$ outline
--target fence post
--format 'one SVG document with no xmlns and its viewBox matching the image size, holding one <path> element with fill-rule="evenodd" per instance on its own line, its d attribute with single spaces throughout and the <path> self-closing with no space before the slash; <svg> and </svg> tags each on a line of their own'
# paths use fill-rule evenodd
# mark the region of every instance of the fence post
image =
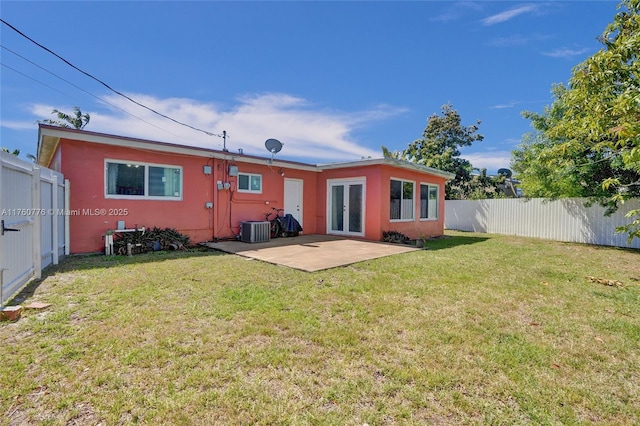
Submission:
<svg viewBox="0 0 640 426">
<path fill-rule="evenodd" d="M 59 257 L 58 253 L 59 247 L 58 219 L 58 177 L 56 174 L 52 174 L 51 205 L 51 209 L 47 213 L 47 220 L 50 220 L 52 225 L 52 234 L 53 264 L 55 265 L 59 264 Z"/>
<path fill-rule="evenodd" d="M 41 222 L 42 216 L 40 213 L 41 204 L 40 193 L 41 184 L 40 167 L 34 165 L 31 172 L 32 178 L 32 208 L 33 220 L 32 238 L 33 242 L 32 246 L 33 256 L 33 264 L 36 279 L 40 279 L 42 270 L 41 241 Z"/>
</svg>

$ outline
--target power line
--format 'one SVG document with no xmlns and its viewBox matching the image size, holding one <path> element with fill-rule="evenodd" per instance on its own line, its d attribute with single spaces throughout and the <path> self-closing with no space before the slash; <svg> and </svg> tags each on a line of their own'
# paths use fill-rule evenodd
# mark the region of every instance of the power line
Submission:
<svg viewBox="0 0 640 426">
<path fill-rule="evenodd" d="M 28 62 L 53 76 L 83 92 L 93 97 L 106 104 L 150 125 L 151 126 L 177 137 L 177 135 L 150 122 L 129 112 L 110 102 L 101 98 L 98 96 L 82 88 L 52 72 L 23 56 L 1 44 L 0 47 Z M 55 88 L 13 68 L 3 63 L 0 63 L 3 66 L 27 78 L 64 95 L 69 95 Z"/>
<path fill-rule="evenodd" d="M 0 65 L 4 67 L 33 81 L 41 85 L 57 92 L 64 95 L 68 95 L 67 94 L 58 89 L 51 86 L 32 77 L 28 76 L 28 75 L 17 70 L 1 62 L 0 61 Z"/>
<path fill-rule="evenodd" d="M 178 124 L 206 134 L 212 136 L 223 137 L 223 134 L 216 134 L 187 124 L 159 112 L 137 101 L 113 88 L 103 81 L 76 66 L 69 61 L 43 45 L 34 40 L 1 18 L 0 21 L 1 22 L 17 33 L 42 49 L 48 52 L 64 62 L 71 67 L 99 83 L 111 91 L 137 105 L 148 110 L 157 115 L 170 120 Z"/>
</svg>

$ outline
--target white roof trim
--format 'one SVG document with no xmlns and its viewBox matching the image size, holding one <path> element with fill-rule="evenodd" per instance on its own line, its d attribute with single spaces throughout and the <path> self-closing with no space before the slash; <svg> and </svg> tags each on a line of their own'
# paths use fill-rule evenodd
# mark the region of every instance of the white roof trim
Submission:
<svg viewBox="0 0 640 426">
<path fill-rule="evenodd" d="M 293 162 L 286 161 L 253 156 L 198 147 L 192 147 L 168 143 L 90 132 L 53 126 L 39 125 L 40 140 L 44 140 L 43 137 L 62 138 L 78 140 L 85 142 L 138 149 L 169 153 L 220 159 L 253 164 L 267 164 L 273 166 L 294 169 L 318 172 L 317 166 Z"/>
<path fill-rule="evenodd" d="M 453 179 L 456 175 L 452 173 L 410 162 L 402 160 L 390 158 L 380 158 L 378 159 L 368 159 L 350 162 L 321 164 L 317 166 L 321 170 L 326 170 L 353 167 L 360 167 L 372 165 L 388 165 L 414 171 L 418 171 L 442 177 L 446 179 Z"/>
<path fill-rule="evenodd" d="M 42 124 L 39 124 L 38 157 L 39 162 L 43 143 L 58 143 L 60 138 L 70 139 L 99 144 L 125 147 L 144 150 L 219 159 L 246 163 L 267 165 L 307 171 L 320 172 L 327 170 L 354 167 L 362 167 L 374 165 L 388 165 L 409 170 L 416 171 L 442 177 L 446 179 L 453 179 L 455 174 L 410 162 L 391 158 L 365 159 L 356 161 L 313 165 L 291 161 L 271 159 L 198 147 L 192 147 L 170 143 L 147 140 L 129 137 L 105 134 Z M 49 155 L 53 155 L 53 150 L 51 150 Z M 49 157 L 46 161 L 52 161 Z"/>
</svg>

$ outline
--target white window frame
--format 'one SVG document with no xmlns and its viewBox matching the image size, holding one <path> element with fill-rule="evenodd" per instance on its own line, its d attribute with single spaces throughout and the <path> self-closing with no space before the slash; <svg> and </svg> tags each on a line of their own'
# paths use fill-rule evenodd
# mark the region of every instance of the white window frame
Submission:
<svg viewBox="0 0 640 426">
<path fill-rule="evenodd" d="M 367 222 L 367 212 L 366 208 L 367 202 L 367 180 L 366 176 L 357 176 L 349 178 L 327 179 L 326 200 L 325 207 L 326 205 L 326 226 L 327 234 L 340 235 L 347 235 L 364 237 L 365 235 Z M 334 208 L 332 196 L 332 187 L 337 186 L 348 186 L 353 184 L 358 185 L 362 185 L 361 216 L 362 227 L 361 232 L 349 231 L 347 225 L 347 230 L 333 230 L 332 227 L 332 208 Z"/>
<path fill-rule="evenodd" d="M 391 218 L 391 213 L 389 208 L 389 215 L 390 222 L 411 222 L 415 221 L 416 215 L 415 209 L 416 199 L 416 181 L 406 179 L 391 177 L 389 181 L 389 189 L 391 190 L 390 186 L 392 181 L 399 181 L 401 184 L 401 194 L 405 193 L 404 192 L 404 183 L 411 183 L 413 188 L 412 193 L 411 214 L 411 218 L 403 218 L 403 214 L 402 205 L 408 203 L 403 203 L 404 199 L 401 197 L 400 208 L 400 219 L 395 219 Z M 391 198 L 389 197 L 389 207 L 391 203 Z M 390 193 L 390 197 L 391 197 L 391 192 Z"/>
<path fill-rule="evenodd" d="M 118 199 L 141 200 L 182 201 L 183 197 L 184 181 L 184 174 L 182 166 L 133 161 L 118 159 L 104 159 L 104 193 L 105 199 Z M 108 173 L 108 163 L 117 164 L 144 166 L 145 168 L 144 183 L 144 195 L 108 194 L 108 187 L 109 180 Z M 149 196 L 149 167 L 153 167 L 174 169 L 178 169 L 180 174 L 180 179 L 179 196 Z"/>
<path fill-rule="evenodd" d="M 237 179 L 237 188 L 238 192 L 245 193 L 262 194 L 263 182 L 263 178 L 261 174 L 249 173 L 243 172 L 239 172 Z M 248 179 L 249 189 L 240 189 L 240 177 L 245 175 Z M 260 186 L 259 190 L 255 190 L 251 188 L 251 182 L 253 177 L 259 177 L 260 181 Z"/>
<path fill-rule="evenodd" d="M 431 221 L 438 220 L 439 216 L 440 198 L 440 185 L 435 184 L 426 182 L 420 182 L 419 200 L 420 204 L 420 221 Z M 421 194 L 422 196 L 421 186 L 428 186 L 427 193 L 429 197 L 431 188 L 436 188 L 436 209 L 434 217 L 429 217 L 429 204 L 430 200 L 427 197 L 427 210 L 426 208 L 427 217 L 421 217 L 422 210 L 421 205 L 422 201 Z"/>
</svg>

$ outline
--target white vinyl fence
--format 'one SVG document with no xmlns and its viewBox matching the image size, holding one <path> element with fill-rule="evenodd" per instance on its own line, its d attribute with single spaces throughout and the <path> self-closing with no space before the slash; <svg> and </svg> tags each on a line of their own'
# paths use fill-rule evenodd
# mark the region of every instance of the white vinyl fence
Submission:
<svg viewBox="0 0 640 426">
<path fill-rule="evenodd" d="M 640 248 L 640 240 L 636 238 L 628 245 L 626 234 L 615 234 L 615 228 L 630 222 L 629 218 L 624 217 L 628 211 L 640 208 L 640 199 L 629 200 L 610 216 L 604 216 L 605 209 L 597 204 L 585 208 L 586 199 L 572 198 L 553 201 L 542 199 L 501 199 L 479 200 L 446 200 L 445 205 L 445 229 L 533 237 L 561 241 L 631 248 Z"/>
<path fill-rule="evenodd" d="M 40 278 L 42 269 L 51 264 L 57 264 L 60 256 L 69 253 L 66 242 L 68 229 L 65 212 L 68 196 L 68 184 L 60 173 L 22 160 L 8 153 L 0 152 L 0 243 L 0 302 L 1 306 L 32 278 Z"/>
</svg>

